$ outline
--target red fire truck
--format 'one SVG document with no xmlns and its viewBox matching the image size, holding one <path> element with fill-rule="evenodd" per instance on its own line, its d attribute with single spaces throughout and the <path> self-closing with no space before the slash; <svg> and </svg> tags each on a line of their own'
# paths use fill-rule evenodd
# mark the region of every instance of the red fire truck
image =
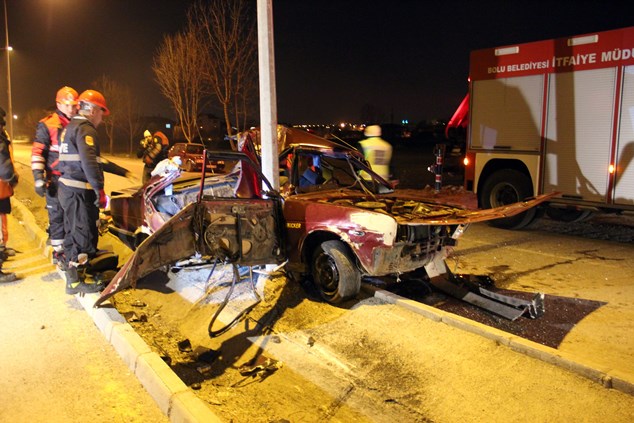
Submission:
<svg viewBox="0 0 634 423">
<path fill-rule="evenodd" d="M 544 209 L 551 218 L 568 221 L 582 219 L 597 211 L 615 213 L 634 212 L 634 27 L 549 40 L 478 50 L 471 53 L 469 93 L 450 122 L 450 126 L 467 125 L 467 146 L 465 158 L 465 187 L 477 194 L 480 207 L 488 208 L 510 203 L 542 193 L 561 192 Z M 541 215 L 535 208 L 520 215 L 495 221 L 496 226 L 512 229 L 523 228 Z"/>
</svg>

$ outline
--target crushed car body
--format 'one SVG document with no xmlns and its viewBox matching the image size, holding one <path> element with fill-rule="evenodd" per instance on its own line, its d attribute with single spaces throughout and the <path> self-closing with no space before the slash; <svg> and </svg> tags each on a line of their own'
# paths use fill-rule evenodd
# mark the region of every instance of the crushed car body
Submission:
<svg viewBox="0 0 634 423">
<path fill-rule="evenodd" d="M 550 198 L 551 194 L 493 209 L 475 210 L 467 207 L 472 198 L 469 193 L 452 191 L 398 190 L 374 172 L 356 149 L 309 134 L 309 140 L 302 134 L 296 135 L 300 142 L 292 142 L 293 130 L 287 129 L 280 138 L 280 191 L 274 190 L 261 172 L 257 154 L 256 132 L 249 132 L 240 137 L 241 152 L 206 152 L 208 158 L 236 164 L 231 172 L 209 176 L 203 174 L 199 180 L 182 180 L 170 173 L 153 177 L 140 191 L 116 194 L 111 198 L 112 230 L 135 251 L 101 295 L 96 305 L 153 271 L 195 255 L 209 260 L 249 265 L 286 263 L 287 274 L 293 279 L 309 279 L 327 302 L 336 303 L 355 297 L 359 292 L 362 278 L 407 273 L 447 258 L 452 247 L 470 223 L 511 216 L 524 211 Z"/>
</svg>

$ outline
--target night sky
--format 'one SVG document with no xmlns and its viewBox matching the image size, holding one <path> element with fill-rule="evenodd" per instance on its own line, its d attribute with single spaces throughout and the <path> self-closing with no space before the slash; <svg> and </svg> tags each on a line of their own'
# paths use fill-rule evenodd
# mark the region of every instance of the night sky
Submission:
<svg viewBox="0 0 634 423">
<path fill-rule="evenodd" d="M 405 118 L 414 123 L 422 119 L 449 118 L 467 90 L 468 63 L 470 50 L 633 26 L 634 16 L 625 12 L 626 1 L 455 1 L 431 2 L 420 0 L 361 1 L 357 0 L 273 0 L 278 114 L 279 122 L 296 123 L 359 122 L 363 106 L 370 105 L 383 113 L 387 121 L 399 122 Z M 53 106 L 56 89 L 69 84 L 80 92 L 90 87 L 90 83 L 103 74 L 118 82 L 128 85 L 140 99 L 141 108 L 145 113 L 173 117 L 169 104 L 160 93 L 151 70 L 152 59 L 164 34 L 173 33 L 183 27 L 188 0 L 7 0 L 10 43 L 15 50 L 11 54 L 11 75 L 14 113 L 20 115 L 33 108 Z M 3 50 L 0 65 L 0 104 L 6 108 L 6 62 Z M 1 40 L 4 46 L 4 24 Z"/>
</svg>

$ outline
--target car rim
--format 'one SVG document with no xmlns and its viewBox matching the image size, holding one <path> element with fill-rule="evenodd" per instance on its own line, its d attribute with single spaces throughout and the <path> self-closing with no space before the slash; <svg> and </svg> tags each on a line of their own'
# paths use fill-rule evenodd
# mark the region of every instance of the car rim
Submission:
<svg viewBox="0 0 634 423">
<path fill-rule="evenodd" d="M 335 262 L 328 254 L 321 253 L 315 262 L 316 268 L 315 270 L 317 282 L 321 289 L 326 294 L 333 294 L 337 290 L 339 279 L 339 274 Z"/>
</svg>

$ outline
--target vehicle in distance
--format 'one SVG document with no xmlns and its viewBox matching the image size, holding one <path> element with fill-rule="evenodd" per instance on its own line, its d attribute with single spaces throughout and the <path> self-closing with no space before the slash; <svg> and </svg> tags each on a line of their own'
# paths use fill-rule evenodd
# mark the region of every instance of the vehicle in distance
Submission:
<svg viewBox="0 0 634 423">
<path fill-rule="evenodd" d="M 185 171 L 192 172 L 201 171 L 203 166 L 205 145 L 197 143 L 176 143 L 168 150 L 168 159 L 177 156 L 181 157 L 182 167 Z M 220 171 L 224 170 L 225 164 L 223 161 L 214 161 L 207 164 L 207 168 L 212 171 Z"/>
</svg>

